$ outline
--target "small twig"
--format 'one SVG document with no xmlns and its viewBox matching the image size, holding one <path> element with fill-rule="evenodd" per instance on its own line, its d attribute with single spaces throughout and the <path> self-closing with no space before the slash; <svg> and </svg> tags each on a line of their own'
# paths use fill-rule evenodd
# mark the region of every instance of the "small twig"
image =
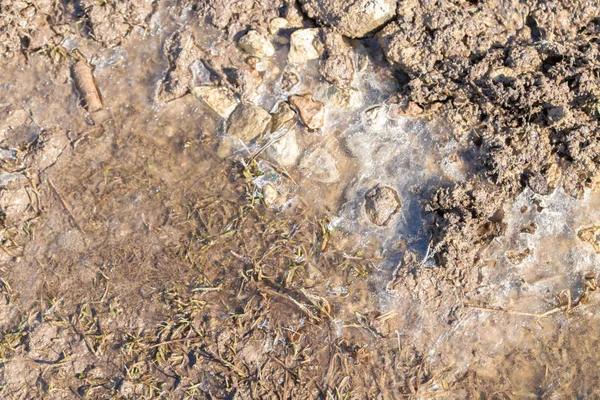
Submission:
<svg viewBox="0 0 600 400">
<path fill-rule="evenodd" d="M 253 154 L 250 163 L 255 160 L 258 155 L 259 155 L 274 143 L 282 138 L 287 134 L 296 126 L 297 122 L 294 122 L 290 127 L 285 129 L 282 133 L 271 139 L 257 151 Z"/>
<path fill-rule="evenodd" d="M 491 312 L 501 312 L 514 315 L 526 316 L 531 317 L 535 317 L 540 319 L 557 311 L 551 310 L 542 314 L 528 313 L 509 310 L 504 309 L 500 308 L 489 308 L 483 307 L 467 306 L 468 308 L 480 311 Z M 559 308 L 554 310 L 560 310 L 560 306 Z"/>
<path fill-rule="evenodd" d="M 81 233 L 85 234 L 85 232 L 81 227 L 77 221 L 68 203 L 63 197 L 49 178 L 48 177 L 47 181 L 49 185 L 54 191 L 71 218 L 75 226 Z"/>
<path fill-rule="evenodd" d="M 159 343 L 150 346 L 147 348 L 151 349 L 162 346 L 172 344 L 186 342 L 194 342 L 203 339 L 202 337 L 192 337 L 190 338 L 185 338 L 172 340 Z"/>
</svg>

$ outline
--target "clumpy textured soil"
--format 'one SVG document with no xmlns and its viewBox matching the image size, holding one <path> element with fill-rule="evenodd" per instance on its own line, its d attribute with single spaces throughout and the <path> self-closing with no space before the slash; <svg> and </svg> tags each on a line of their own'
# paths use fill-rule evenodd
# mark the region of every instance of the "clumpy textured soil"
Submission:
<svg viewBox="0 0 600 400">
<path fill-rule="evenodd" d="M 0 1 L 0 165 L 0 397 L 65 399 L 210 398 L 352 399 L 441 398 L 596 398 L 598 391 L 600 305 L 596 296 L 600 162 L 599 127 L 599 5 L 591 1 L 545 1 L 325 0 L 37 1 Z M 361 159 L 391 160 L 372 174 L 385 182 L 362 180 L 368 169 Z M 417 183 L 403 188 L 411 170 L 426 171 Z M 357 210 L 351 222 L 339 223 L 349 206 Z M 398 129 L 411 132 L 409 144 L 397 138 Z M 412 161 L 422 146 L 435 154 Z"/>
</svg>

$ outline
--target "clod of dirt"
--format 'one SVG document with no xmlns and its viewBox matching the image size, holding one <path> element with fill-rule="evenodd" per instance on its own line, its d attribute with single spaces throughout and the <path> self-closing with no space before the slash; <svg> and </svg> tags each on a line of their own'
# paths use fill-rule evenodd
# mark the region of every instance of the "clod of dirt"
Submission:
<svg viewBox="0 0 600 400">
<path fill-rule="evenodd" d="M 0 108 L 0 140 L 4 140 L 4 138 L 8 135 L 8 131 L 27 124 L 31 122 L 31 113 L 27 110 L 20 108 L 13 104 Z"/>
<path fill-rule="evenodd" d="M 272 57 L 275 53 L 275 49 L 273 45 L 266 36 L 262 34 L 255 30 L 251 30 L 240 38 L 238 42 L 238 46 L 245 52 L 250 55 L 260 58 L 267 57 Z"/>
<path fill-rule="evenodd" d="M 600 255 L 600 226 L 594 226 L 582 229 L 578 233 L 579 239 L 592 245 L 596 253 Z"/>
<path fill-rule="evenodd" d="M 351 55 L 352 50 L 344 41 L 341 35 L 333 32 L 324 32 L 324 36 L 325 50 L 321 59 L 321 67 L 319 71 L 324 79 L 331 84 L 341 87 L 347 87 L 353 81 L 355 70 Z"/>
<path fill-rule="evenodd" d="M 521 264 L 526 258 L 530 256 L 532 252 L 528 247 L 527 249 L 526 249 L 522 251 L 510 251 L 506 253 L 506 257 L 512 264 L 517 265 Z"/>
<path fill-rule="evenodd" d="M 315 19 L 322 25 L 334 28 L 341 34 L 350 38 L 360 38 L 364 37 L 371 32 L 376 30 L 394 18 L 396 14 L 396 0 L 360 0 L 356 1 L 340 0 L 325 1 L 317 0 L 300 0 L 301 5 L 310 18 Z"/>
<path fill-rule="evenodd" d="M 542 195 L 548 195 L 553 192 L 560 177 L 561 172 L 557 164 L 552 164 L 544 171 L 540 172 L 538 171 L 531 173 L 528 179 L 528 185 L 534 193 Z"/>
<path fill-rule="evenodd" d="M 59 14 L 57 7 L 52 1 L 44 0 L 34 2 L 20 1 L 3 1 L 0 5 L 0 33 L 0 56 L 12 57 L 20 50 L 32 51 L 40 48 L 51 41 L 60 42 L 58 35 L 53 31 L 49 25 L 47 16 Z"/>
<path fill-rule="evenodd" d="M 137 25 L 143 25 L 145 20 L 152 12 L 152 0 L 101 1 L 95 0 L 78 0 L 80 8 L 84 11 L 84 19 L 86 19 L 90 29 L 90 34 L 94 39 L 107 46 L 117 46 L 129 34 L 132 28 Z"/>
<path fill-rule="evenodd" d="M 322 102 L 312 100 L 312 94 L 306 94 L 304 95 L 297 95 L 291 96 L 289 100 L 291 105 L 299 112 L 302 122 L 310 129 L 318 129 L 323 127 L 325 122 L 325 108 Z"/>
<path fill-rule="evenodd" d="M 240 139 L 245 142 L 249 142 L 261 135 L 267 128 L 271 120 L 271 116 L 267 111 L 260 107 L 250 103 L 241 103 L 230 116 L 227 122 L 227 133 L 232 136 Z"/>
<path fill-rule="evenodd" d="M 311 153 L 306 155 L 301 161 L 299 167 L 307 172 L 311 178 L 323 183 L 332 183 L 338 180 L 340 176 L 339 170 L 337 169 L 335 161 L 332 155 L 326 150 L 322 148 L 319 148 Z"/>
<path fill-rule="evenodd" d="M 238 105 L 238 101 L 232 91 L 225 87 L 217 86 L 199 86 L 192 89 L 192 94 L 202 101 L 221 117 L 227 119 L 236 108 Z"/>
<path fill-rule="evenodd" d="M 319 40 L 318 37 L 320 30 L 315 28 L 311 28 L 309 29 L 300 29 L 293 32 L 290 37 L 290 49 L 288 55 L 288 62 L 291 64 L 303 64 L 309 61 L 318 59 L 322 51 L 322 45 Z"/>
<path fill-rule="evenodd" d="M 401 207 L 401 200 L 396 190 L 388 186 L 377 185 L 365 193 L 365 209 L 367 216 L 372 223 L 379 226 L 387 226 L 400 211 Z"/>
<path fill-rule="evenodd" d="M 393 103 L 389 105 L 388 110 L 388 115 L 390 118 L 411 117 L 415 117 L 420 115 L 423 113 L 423 109 L 415 103 L 411 101 L 404 101 L 400 103 Z"/>
<path fill-rule="evenodd" d="M 91 67 L 84 61 L 80 60 L 73 65 L 72 72 L 74 82 L 80 96 L 82 104 L 87 111 L 91 113 L 101 110 L 103 107 L 99 92 L 95 83 Z"/>
<path fill-rule="evenodd" d="M 196 44 L 192 35 L 189 31 L 175 32 L 165 43 L 164 50 L 169 64 L 169 68 L 163 81 L 159 86 L 157 96 L 159 101 L 164 102 L 170 101 L 185 95 L 188 91 L 193 79 L 193 66 L 200 56 L 200 50 Z"/>
</svg>

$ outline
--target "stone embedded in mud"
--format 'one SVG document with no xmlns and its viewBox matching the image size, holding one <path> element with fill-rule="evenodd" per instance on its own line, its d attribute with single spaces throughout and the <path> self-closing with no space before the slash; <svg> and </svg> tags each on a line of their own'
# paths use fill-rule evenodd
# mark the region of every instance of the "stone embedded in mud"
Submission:
<svg viewBox="0 0 600 400">
<path fill-rule="evenodd" d="M 19 173 L 13 173 L 2 171 L 0 171 L 0 189 L 4 189 L 13 190 L 18 189 L 22 187 L 27 183 L 28 179 L 23 175 Z"/>
<path fill-rule="evenodd" d="M 269 184 L 265 184 L 262 189 L 263 201 L 266 207 L 270 208 L 270 207 L 274 206 L 277 201 L 279 194 L 277 190 L 271 185 Z"/>
<path fill-rule="evenodd" d="M 192 89 L 192 92 L 194 96 L 202 101 L 210 107 L 214 111 L 223 118 L 227 119 L 236 108 L 238 104 L 238 101 L 232 91 L 225 87 L 219 86 L 199 86 Z"/>
<path fill-rule="evenodd" d="M 358 0 L 354 1 L 342 0 L 300 0 L 301 5 L 309 17 L 316 19 L 322 25 L 333 28 L 343 35 L 352 38 L 360 38 L 364 37 L 371 32 L 379 28 L 395 17 L 396 13 L 397 0 Z"/>
<path fill-rule="evenodd" d="M 271 128 L 271 132 L 275 132 L 281 129 L 285 125 L 292 121 L 296 117 L 296 113 L 292 110 L 288 103 L 284 102 L 280 102 L 277 106 L 277 110 L 272 114 Z"/>
<path fill-rule="evenodd" d="M 233 137 L 226 135 L 221 136 L 223 137 L 219 137 L 217 144 L 215 148 L 215 152 L 217 156 L 224 159 L 230 157 L 241 145 L 240 141 Z"/>
<path fill-rule="evenodd" d="M 329 103 L 332 107 L 339 108 L 345 108 L 354 107 L 360 104 L 360 91 L 356 89 L 351 87 L 347 88 L 342 88 L 335 86 L 330 86 L 327 90 L 327 98 Z"/>
<path fill-rule="evenodd" d="M 365 209 L 367 216 L 372 223 L 379 226 L 386 226 L 400 212 L 401 206 L 401 202 L 397 191 L 388 186 L 377 185 L 365 193 Z"/>
<path fill-rule="evenodd" d="M 313 28 L 308 29 L 300 29 L 293 32 L 290 38 L 290 49 L 288 55 L 288 62 L 291 64 L 303 64 L 309 61 L 318 59 L 322 51 L 321 44 L 318 39 L 319 29 Z"/>
<path fill-rule="evenodd" d="M 278 34 L 280 30 L 285 28 L 288 26 L 289 22 L 284 18 L 279 17 L 272 19 L 269 23 L 269 32 L 273 35 L 274 35 Z"/>
<path fill-rule="evenodd" d="M 249 142 L 261 135 L 267 128 L 271 120 L 271 115 L 264 109 L 256 105 L 249 103 L 241 103 L 230 116 L 227 122 L 227 133 L 230 135 L 240 139 L 245 142 Z"/>
<path fill-rule="evenodd" d="M 560 170 L 557 164 L 553 163 L 555 164 L 551 164 L 541 172 L 535 172 L 529 175 L 527 183 L 533 192 L 540 195 L 548 195 L 553 192 L 560 177 Z"/>
<path fill-rule="evenodd" d="M 554 106 L 547 109 L 547 119 L 549 124 L 552 125 L 556 124 L 565 119 L 570 119 L 571 114 L 568 108 L 564 106 Z"/>
<path fill-rule="evenodd" d="M 249 30 L 246 35 L 242 36 L 238 42 L 238 46 L 244 51 L 249 54 L 253 56 L 261 58 L 266 57 L 272 57 L 275 53 L 275 49 L 273 45 L 266 36 L 262 34 L 255 30 Z"/>
<path fill-rule="evenodd" d="M 527 249 L 526 249 L 522 251 L 510 251 L 506 253 L 506 257 L 512 264 L 517 265 L 521 264 L 526 258 L 530 256 L 532 252 L 528 247 Z"/>
<path fill-rule="evenodd" d="M 600 255 L 600 226 L 594 226 L 582 229 L 578 233 L 579 239 L 592 245 L 596 253 Z"/>
<path fill-rule="evenodd" d="M 192 82 L 194 77 L 193 68 L 194 63 L 200 58 L 201 52 L 189 30 L 177 31 L 166 40 L 164 48 L 164 52 L 167 56 L 169 68 L 165 77 L 159 86 L 157 96 L 159 101 L 166 102 L 171 101 L 184 95 L 189 92 L 189 87 Z"/>
<path fill-rule="evenodd" d="M 291 105 L 298 110 L 302 121 L 309 129 L 318 129 L 323 127 L 325 122 L 325 109 L 323 103 L 313 100 L 311 94 L 306 94 L 304 95 L 297 95 L 291 96 L 289 100 Z"/>
<path fill-rule="evenodd" d="M 376 131 L 382 129 L 387 122 L 387 112 L 386 107 L 382 105 L 378 105 L 368 109 L 363 112 L 363 121 L 365 128 L 371 131 Z"/>
<path fill-rule="evenodd" d="M 289 92 L 300 82 L 300 78 L 297 73 L 290 71 L 284 71 L 282 75 L 282 88 L 284 91 Z"/>
<path fill-rule="evenodd" d="M 332 183 L 338 180 L 340 176 L 339 170 L 337 168 L 333 156 L 326 150 L 322 148 L 319 148 L 311 153 L 306 155 L 300 162 L 300 168 L 308 172 L 311 178 L 323 183 Z"/>
<path fill-rule="evenodd" d="M 278 163 L 283 166 L 290 166 L 295 165 L 298 159 L 300 152 L 297 140 L 296 130 L 292 129 L 286 133 L 279 139 L 271 144 L 271 145 L 266 151 L 267 156 Z"/>
</svg>

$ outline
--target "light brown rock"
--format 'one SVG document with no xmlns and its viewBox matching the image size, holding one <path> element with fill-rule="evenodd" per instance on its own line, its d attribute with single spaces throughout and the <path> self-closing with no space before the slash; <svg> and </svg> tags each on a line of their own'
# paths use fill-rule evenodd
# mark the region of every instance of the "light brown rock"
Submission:
<svg viewBox="0 0 600 400">
<path fill-rule="evenodd" d="M 289 100 L 291 105 L 299 112 L 302 122 L 310 129 L 318 129 L 323 127 L 325 122 L 325 109 L 323 103 L 313 100 L 311 94 L 306 94 L 304 95 L 297 95 L 291 96 Z"/>
</svg>

